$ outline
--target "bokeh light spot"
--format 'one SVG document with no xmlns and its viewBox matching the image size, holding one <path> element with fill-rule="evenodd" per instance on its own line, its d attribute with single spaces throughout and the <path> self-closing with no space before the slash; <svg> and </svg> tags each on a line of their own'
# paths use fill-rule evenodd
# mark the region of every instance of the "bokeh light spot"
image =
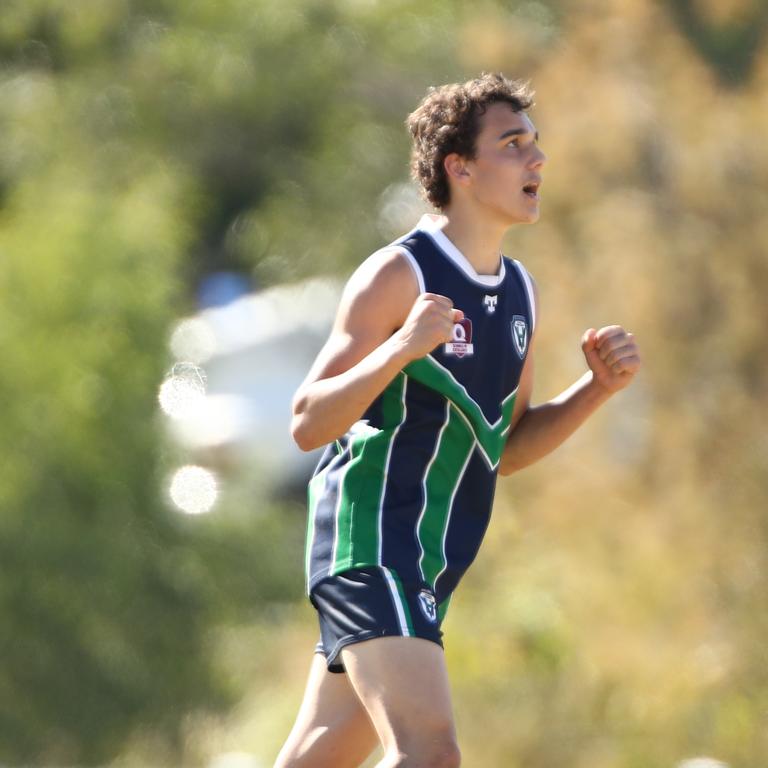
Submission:
<svg viewBox="0 0 768 768">
<path fill-rule="evenodd" d="M 186 465 L 177 470 L 171 478 L 169 490 L 170 497 L 174 505 L 181 511 L 187 514 L 194 515 L 206 513 L 212 509 L 218 497 L 218 488 L 217 479 L 214 473 L 203 467 L 192 465 Z"/>
<path fill-rule="evenodd" d="M 177 360 L 185 360 L 200 364 L 204 363 L 210 359 L 216 350 L 216 338 L 213 330 L 204 319 L 197 317 L 183 319 L 175 326 L 170 339 L 170 349 Z"/>
<path fill-rule="evenodd" d="M 203 369 L 192 363 L 179 363 L 175 364 L 161 385 L 158 395 L 158 399 L 161 409 L 172 418 L 185 418 L 200 408 L 205 397 L 206 391 L 206 376 Z"/>
</svg>

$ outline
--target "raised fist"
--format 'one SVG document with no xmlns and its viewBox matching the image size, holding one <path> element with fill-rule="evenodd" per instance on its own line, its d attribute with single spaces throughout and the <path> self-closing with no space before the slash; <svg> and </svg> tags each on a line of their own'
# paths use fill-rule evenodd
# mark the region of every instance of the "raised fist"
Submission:
<svg viewBox="0 0 768 768">
<path fill-rule="evenodd" d="M 639 351 L 633 335 L 616 324 L 598 329 L 590 328 L 582 336 L 582 347 L 588 366 L 592 370 L 595 381 L 611 393 L 619 391 L 629 385 L 640 367 Z"/>
<path fill-rule="evenodd" d="M 416 360 L 428 354 L 440 344 L 452 341 L 454 324 L 463 319 L 463 311 L 454 308 L 451 299 L 441 295 L 430 293 L 423 293 L 416 299 L 406 320 L 397 333 L 400 337 L 412 360 Z"/>
</svg>

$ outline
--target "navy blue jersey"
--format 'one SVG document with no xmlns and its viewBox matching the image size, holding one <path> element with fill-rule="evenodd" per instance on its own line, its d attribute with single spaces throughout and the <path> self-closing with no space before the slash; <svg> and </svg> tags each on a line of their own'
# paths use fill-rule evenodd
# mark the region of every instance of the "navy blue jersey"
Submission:
<svg viewBox="0 0 768 768">
<path fill-rule="evenodd" d="M 379 565 L 401 582 L 427 584 L 443 606 L 477 553 L 490 518 L 499 461 L 509 430 L 516 393 L 535 323 L 534 295 L 530 278 L 521 263 L 501 256 L 498 275 L 478 275 L 468 261 L 441 231 L 445 219 L 425 216 L 414 230 L 388 247 L 401 251 L 414 269 L 421 291 L 448 296 L 465 319 L 454 325 L 452 340 L 403 368 L 345 436 L 328 445 L 310 482 L 306 566 L 309 591 L 319 579 L 351 569 Z"/>
</svg>

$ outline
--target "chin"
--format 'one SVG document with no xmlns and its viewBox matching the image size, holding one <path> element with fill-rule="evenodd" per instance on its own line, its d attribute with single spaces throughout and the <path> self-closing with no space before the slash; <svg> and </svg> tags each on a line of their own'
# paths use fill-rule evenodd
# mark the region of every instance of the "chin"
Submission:
<svg viewBox="0 0 768 768">
<path fill-rule="evenodd" d="M 522 212 L 509 218 L 509 225 L 520 224 L 532 224 L 537 222 L 540 217 L 540 212 L 538 208 L 534 211 L 530 211 Z"/>
<path fill-rule="evenodd" d="M 540 211 L 537 207 L 536 211 L 531 213 L 527 218 L 525 223 L 535 223 L 539 220 L 540 216 Z"/>
<path fill-rule="evenodd" d="M 507 208 L 497 207 L 495 211 L 496 216 L 505 227 L 522 224 L 531 224 L 537 222 L 540 216 L 540 209 L 538 205 L 531 205 L 529 202 L 528 205 Z"/>
</svg>

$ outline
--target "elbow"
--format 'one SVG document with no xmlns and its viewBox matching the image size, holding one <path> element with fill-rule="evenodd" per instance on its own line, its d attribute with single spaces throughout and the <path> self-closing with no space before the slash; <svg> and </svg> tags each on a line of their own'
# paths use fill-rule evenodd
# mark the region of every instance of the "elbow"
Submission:
<svg viewBox="0 0 768 768">
<path fill-rule="evenodd" d="M 305 416 L 300 414 L 294 414 L 291 425 L 291 434 L 293 439 L 296 444 L 302 451 L 307 452 L 312 451 L 321 445 L 314 440 Z"/>
<path fill-rule="evenodd" d="M 306 414 L 306 402 L 300 390 L 295 396 L 292 405 L 292 417 L 290 430 L 293 439 L 297 446 L 304 452 L 308 452 L 317 447 L 312 441 L 312 436 L 310 430 L 310 424 Z"/>
</svg>

